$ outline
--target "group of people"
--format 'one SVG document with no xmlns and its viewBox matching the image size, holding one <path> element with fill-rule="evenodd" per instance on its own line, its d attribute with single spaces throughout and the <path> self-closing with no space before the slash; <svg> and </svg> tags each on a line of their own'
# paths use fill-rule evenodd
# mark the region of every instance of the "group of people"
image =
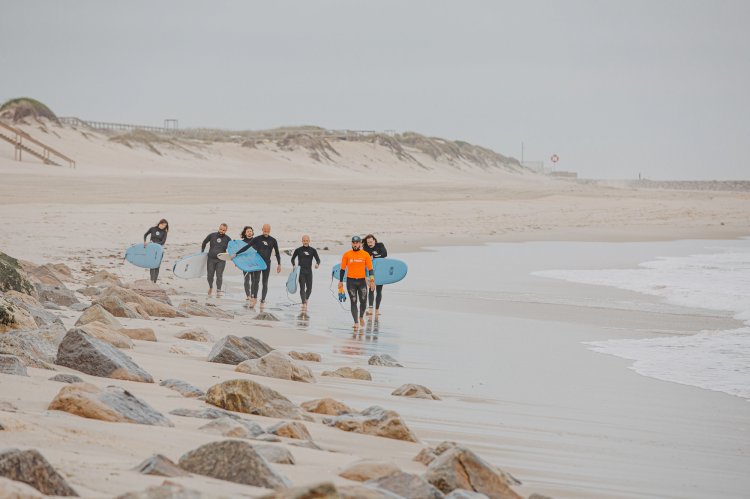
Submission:
<svg viewBox="0 0 750 499">
<path fill-rule="evenodd" d="M 375 284 L 372 259 L 387 257 L 387 251 L 383 243 L 378 241 L 374 235 L 370 234 L 363 239 L 359 236 L 353 236 L 351 240 L 351 249 L 342 256 L 339 280 L 339 297 L 348 296 L 355 329 L 365 325 L 364 314 L 379 315 L 383 286 Z M 254 307 L 258 301 L 258 293 L 262 283 L 260 303 L 263 308 L 267 295 L 272 256 L 276 256 L 276 273 L 281 273 L 281 259 L 277 240 L 271 236 L 271 226 L 264 223 L 261 235 L 255 236 L 252 226 L 245 226 L 240 233 L 240 239 L 246 244 L 229 257 L 234 258 L 252 248 L 257 252 L 266 264 L 266 269 L 252 272 L 243 272 L 246 298 L 250 307 Z M 211 233 L 202 241 L 201 252 L 205 252 L 208 245 L 207 264 L 208 297 L 213 295 L 215 280 L 217 297 L 223 297 L 222 283 L 226 262 L 218 256 L 227 252 L 228 246 L 232 238 L 227 234 L 228 228 L 227 223 L 221 223 L 216 232 Z M 299 265 L 299 289 L 303 312 L 307 309 L 313 282 L 313 264 L 315 269 L 319 268 L 320 258 L 316 249 L 310 246 L 310 235 L 302 235 L 302 245 L 294 250 L 291 259 L 292 266 Z M 144 235 L 144 247 L 150 237 L 151 242 L 164 246 L 170 228 L 166 219 L 161 219 L 156 225 L 148 229 Z M 150 270 L 151 280 L 156 283 L 159 273 L 159 267 Z M 346 295 L 343 281 L 346 275 Z"/>
</svg>

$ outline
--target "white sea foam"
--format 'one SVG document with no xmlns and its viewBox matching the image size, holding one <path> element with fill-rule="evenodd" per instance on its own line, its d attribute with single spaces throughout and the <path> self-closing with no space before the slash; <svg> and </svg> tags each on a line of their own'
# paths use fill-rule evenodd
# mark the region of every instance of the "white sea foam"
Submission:
<svg viewBox="0 0 750 499">
<path fill-rule="evenodd" d="M 635 269 L 578 270 L 535 271 L 534 275 L 596 285 L 605 285 L 661 297 L 671 304 L 730 312 L 738 319 L 750 325 L 750 241 L 744 241 L 731 248 L 715 248 L 715 252 L 681 257 L 665 257 L 641 264 Z M 641 374 L 664 380 L 715 390 L 750 399 L 750 326 L 735 330 L 721 331 L 704 331 L 694 335 L 632 340 L 615 340 L 587 343 L 593 350 L 633 360 L 632 368 Z"/>
</svg>

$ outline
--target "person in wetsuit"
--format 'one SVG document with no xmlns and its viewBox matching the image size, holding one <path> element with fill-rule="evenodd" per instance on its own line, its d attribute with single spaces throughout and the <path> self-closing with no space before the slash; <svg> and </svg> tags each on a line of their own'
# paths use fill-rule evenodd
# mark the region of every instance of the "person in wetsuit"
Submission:
<svg viewBox="0 0 750 499">
<path fill-rule="evenodd" d="M 161 219 L 156 226 L 151 227 L 144 235 L 144 248 L 147 244 L 147 239 L 150 235 L 150 242 L 164 246 L 166 241 L 169 229 L 169 225 L 166 219 Z M 160 267 L 154 269 L 150 269 L 150 280 L 154 283 L 156 283 L 159 275 Z"/>
<path fill-rule="evenodd" d="M 208 296 L 212 296 L 214 276 L 216 277 L 217 297 L 223 296 L 222 286 L 223 280 L 223 273 L 225 269 L 226 262 L 217 258 L 220 253 L 226 253 L 228 244 L 231 239 L 226 233 L 228 229 L 227 224 L 222 223 L 216 232 L 210 234 L 202 241 L 201 252 L 204 252 L 207 245 L 209 246 L 207 265 L 207 278 L 209 286 Z"/>
<path fill-rule="evenodd" d="M 270 224 L 264 224 L 262 228 L 262 235 L 253 238 L 251 242 L 237 252 L 238 255 L 250 248 L 255 249 L 266 263 L 266 269 L 262 271 L 252 273 L 251 288 L 251 301 L 250 306 L 253 307 L 257 301 L 258 290 L 261 277 L 263 284 L 261 299 L 261 307 L 264 305 L 267 294 L 268 279 L 270 274 L 271 254 L 275 251 L 277 262 L 276 272 L 281 273 L 281 263 L 278 245 L 277 241 L 274 237 L 270 236 L 271 228 Z"/>
<path fill-rule="evenodd" d="M 382 242 L 378 242 L 375 236 L 369 233 L 365 238 L 364 250 L 369 253 L 373 260 L 387 257 L 387 250 Z M 375 293 L 371 292 L 368 293 L 368 315 L 372 315 L 373 301 L 375 302 L 375 315 L 378 315 L 381 302 L 383 285 L 376 285 Z"/>
<path fill-rule="evenodd" d="M 247 272 L 243 271 L 244 283 L 244 288 L 246 295 L 247 301 L 251 301 L 251 281 L 252 275 L 258 272 Z M 250 226 L 245 226 L 242 231 L 240 235 L 242 241 L 246 243 L 246 245 L 250 245 L 254 236 L 254 229 Z"/>
<path fill-rule="evenodd" d="M 316 263 L 315 268 L 319 268 L 320 260 L 319 256 L 315 248 L 310 247 L 310 238 L 307 234 L 302 236 L 302 245 L 295 250 L 291 258 L 292 267 L 298 258 L 300 268 L 299 277 L 300 296 L 302 303 L 302 310 L 306 310 L 308 301 L 311 293 L 313 280 L 312 263 L 314 258 Z"/>
<path fill-rule="evenodd" d="M 343 294 L 343 280 L 345 273 L 347 277 L 347 283 L 346 287 L 349 296 L 351 313 L 354 321 L 354 330 L 358 329 L 360 326 L 364 327 L 364 316 L 366 308 L 367 292 L 368 285 L 366 279 L 369 274 L 369 287 L 371 291 L 375 289 L 372 259 L 369 254 L 361 248 L 362 244 L 362 239 L 358 236 L 352 236 L 352 249 L 348 251 L 342 256 L 341 267 L 339 275 L 339 294 Z"/>
</svg>

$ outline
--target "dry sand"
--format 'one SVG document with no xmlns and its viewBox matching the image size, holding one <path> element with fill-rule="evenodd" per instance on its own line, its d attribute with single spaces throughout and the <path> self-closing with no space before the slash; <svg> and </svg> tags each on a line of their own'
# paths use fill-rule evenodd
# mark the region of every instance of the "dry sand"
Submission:
<svg viewBox="0 0 750 499">
<path fill-rule="evenodd" d="M 161 217 L 169 219 L 171 228 L 162 277 L 177 257 L 197 251 L 199 242 L 221 222 L 227 222 L 234 238 L 242 225 L 270 223 L 282 247 L 295 247 L 302 233 L 311 233 L 315 246 L 339 253 L 352 233 L 374 232 L 389 243 L 392 253 L 432 245 L 470 244 L 506 240 L 666 240 L 682 238 L 732 238 L 750 233 L 750 194 L 729 192 L 640 191 L 553 181 L 545 177 L 459 167 L 422 157 L 429 170 L 396 162 L 387 150 L 368 144 L 342 144 L 343 157 L 328 163 L 313 162 L 304 151 L 279 151 L 269 146 L 251 150 L 234 144 L 204 144 L 187 150 L 164 148 L 160 156 L 143 147 L 128 148 L 96 133 L 84 134 L 66 127 L 52 130 L 43 140 L 79 161 L 76 169 L 45 166 L 34 160 L 14 162 L 10 145 L 0 142 L 0 251 L 37 263 L 64 262 L 80 276 L 83 268 L 108 269 L 127 279 L 143 278 L 141 270 L 121 265 L 121 253 Z M 0 413 L 3 445 L 39 449 L 84 497 L 106 497 L 160 483 L 163 479 L 136 474 L 132 468 L 156 451 L 176 460 L 182 453 L 218 437 L 195 430 L 206 421 L 172 416 L 176 428 L 171 429 L 87 420 L 45 409 L 62 385 L 47 380 L 51 372 L 29 368 L 29 379 L 0 375 L 0 399 L 17 405 L 19 413 Z M 566 417 L 587 418 L 559 401 L 510 409 L 505 437 L 487 436 L 481 424 L 471 434 L 452 432 L 448 413 L 477 410 L 485 402 L 448 397 L 444 413 L 408 421 L 427 444 L 453 438 L 471 443 L 483 455 L 497 456 L 491 449 L 511 449 L 498 464 L 527 481 L 520 493 L 544 492 L 559 497 L 622 497 L 624 489 L 606 485 L 631 480 L 616 468 L 618 459 L 573 477 L 550 465 L 536 465 L 534 455 L 584 455 L 599 435 L 608 435 L 614 441 L 626 441 L 644 428 L 622 428 L 620 420 L 587 436 L 568 435 L 564 441 L 553 437 L 560 429 L 554 418 L 557 410 Z M 154 327 L 159 342 L 136 342 L 135 350 L 126 352 L 157 379 L 180 378 L 204 389 L 220 380 L 236 377 L 232 367 L 204 362 L 208 346 L 174 339 L 180 323 L 205 327 L 217 338 L 230 333 L 255 336 L 285 351 L 329 339 L 307 335 L 281 323 L 267 328 L 242 315 L 230 321 L 200 318 L 153 321 L 123 320 L 129 326 Z M 410 461 L 423 445 L 345 433 L 319 424 L 308 424 L 314 438 L 326 452 L 287 446 L 298 460 L 297 466 L 276 466 L 296 484 L 329 479 L 344 485 L 336 470 L 362 457 L 387 458 L 406 471 L 422 472 L 422 465 Z M 389 394 L 394 386 L 375 377 L 374 383 L 322 378 L 313 385 L 263 378 L 257 380 L 286 394 L 294 403 L 330 395 L 359 409 L 376 404 L 410 413 L 415 401 L 395 401 Z M 174 408 L 204 405 L 157 385 L 107 380 L 75 373 L 97 386 L 122 385 L 164 413 Z M 193 477 L 175 480 L 214 495 L 253 497 L 262 490 L 210 479 Z M 663 383 L 648 396 L 658 402 L 661 389 L 686 402 L 695 392 Z M 203 295 L 204 282 L 187 283 L 175 300 Z M 626 376 L 612 378 L 629 392 L 651 388 Z M 627 446 L 619 462 L 636 463 L 645 446 Z M 533 304 L 521 304 L 519 314 L 556 314 L 550 307 L 529 311 Z M 325 357 L 322 365 L 308 364 L 317 374 L 341 361 Z M 700 402 L 722 406 L 721 395 L 708 394 Z M 696 498 L 688 489 L 661 494 Z M 79 314 L 65 311 L 65 324 L 70 327 Z M 602 357 L 588 368 L 619 363 Z M 732 425 L 711 429 L 726 439 Z M 655 495 L 654 489 L 643 488 L 633 495 Z M 656 426 L 671 424 L 668 410 Z M 172 345 L 186 350 L 186 356 L 169 352 Z M 667 467 L 648 474 L 679 472 Z M 274 421 L 253 417 L 265 426 Z M 683 438 L 693 438 L 687 426 Z"/>
</svg>

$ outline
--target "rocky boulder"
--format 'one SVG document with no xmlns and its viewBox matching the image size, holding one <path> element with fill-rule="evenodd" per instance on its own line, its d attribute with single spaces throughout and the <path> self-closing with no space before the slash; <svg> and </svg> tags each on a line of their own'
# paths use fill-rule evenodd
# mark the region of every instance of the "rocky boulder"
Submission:
<svg viewBox="0 0 750 499">
<path fill-rule="evenodd" d="M 307 428 L 303 423 L 282 421 L 266 429 L 267 433 L 276 435 L 282 437 L 301 440 L 312 440 L 312 437 Z"/>
<path fill-rule="evenodd" d="M 395 464 L 386 461 L 366 460 L 360 460 L 348 466 L 339 473 L 339 476 L 351 480 L 361 482 L 380 478 L 389 475 L 400 472 L 400 470 Z"/>
<path fill-rule="evenodd" d="M 274 489 L 290 487 L 291 483 L 287 478 L 273 470 L 266 459 L 256 452 L 252 445 L 242 441 L 234 440 L 214 442 L 202 446 L 183 455 L 178 462 L 179 466 L 189 472 L 237 483 Z"/>
<path fill-rule="evenodd" d="M 286 355 L 278 351 L 274 350 L 257 359 L 251 359 L 241 362 L 235 369 L 235 371 L 248 374 L 302 382 L 311 383 L 315 382 L 315 378 L 308 367 L 295 363 Z"/>
<path fill-rule="evenodd" d="M 406 425 L 401 418 L 399 414 L 394 411 L 386 410 L 378 406 L 372 406 L 356 414 L 343 414 L 339 416 L 324 419 L 323 423 L 340 429 L 346 431 L 374 435 L 389 438 L 414 442 L 418 441 L 415 435 Z"/>
<path fill-rule="evenodd" d="M 346 405 L 331 398 L 325 398 L 321 399 L 317 399 L 301 403 L 301 407 L 308 412 L 327 415 L 336 416 L 347 413 L 355 413 L 356 411 Z"/>
<path fill-rule="evenodd" d="M 372 377 L 370 373 L 366 370 L 361 368 L 342 367 L 332 371 L 325 371 L 321 374 L 322 376 L 337 377 L 353 379 L 366 380 L 371 381 Z"/>
<path fill-rule="evenodd" d="M 121 328 L 119 332 L 130 338 L 134 340 L 147 341 L 156 342 L 157 340 L 154 330 L 150 328 Z"/>
<path fill-rule="evenodd" d="M 0 251 L 0 294 L 12 290 L 29 295 L 36 295 L 36 291 L 33 285 L 28 279 L 19 261 Z"/>
<path fill-rule="evenodd" d="M 23 308 L 11 302 L 0 296 L 0 334 L 12 330 L 27 330 L 37 328 L 37 324 L 33 316 Z"/>
<path fill-rule="evenodd" d="M 60 344 L 57 355 L 56 364 L 67 367 L 95 376 L 151 383 L 153 379 L 151 375 L 142 369 L 124 354 L 108 343 L 90 336 L 82 328 L 74 328 L 67 333 Z"/>
<path fill-rule="evenodd" d="M 175 379 L 167 379 L 159 383 L 160 385 L 168 388 L 178 392 L 183 396 L 189 398 L 196 398 L 201 397 L 206 394 L 198 388 L 184 381 Z"/>
<path fill-rule="evenodd" d="M 511 489 L 511 477 L 482 459 L 469 449 L 458 446 L 444 452 L 431 462 L 424 476 L 426 480 L 445 493 L 449 493 L 456 489 L 464 489 L 484 494 L 488 497 L 494 499 L 518 499 L 522 497 Z"/>
<path fill-rule="evenodd" d="M 369 485 L 392 492 L 406 499 L 440 499 L 444 498 L 444 494 L 420 476 L 399 471 L 365 482 Z"/>
<path fill-rule="evenodd" d="M 227 312 L 216 306 L 212 306 L 212 304 L 201 304 L 194 300 L 185 300 L 178 306 L 178 310 L 191 316 L 210 317 L 222 319 L 231 319 L 235 316 L 231 313 Z"/>
<path fill-rule="evenodd" d="M 127 336 L 101 322 L 96 321 L 85 324 L 78 328 L 87 334 L 95 338 L 105 342 L 117 348 L 128 349 L 132 349 L 134 345 L 133 341 Z"/>
<path fill-rule="evenodd" d="M 28 376 L 28 374 L 25 366 L 18 357 L 12 355 L 0 354 L 0 373 L 4 374 L 22 376 Z"/>
<path fill-rule="evenodd" d="M 46 495 L 65 496 L 77 496 L 78 494 L 68 485 L 66 481 L 37 450 L 4 449 L 0 451 L 0 476 L 26 484 Z"/>
<path fill-rule="evenodd" d="M 317 362 L 321 362 L 322 360 L 320 354 L 309 352 L 304 352 L 290 351 L 288 355 L 292 358 L 296 360 L 304 361 Z"/>
<path fill-rule="evenodd" d="M 123 285 L 120 279 L 115 275 L 105 270 L 101 270 L 86 281 L 86 284 L 90 286 L 105 287 L 115 286 L 118 287 L 122 287 Z"/>
<path fill-rule="evenodd" d="M 117 286 L 112 286 L 104 290 L 100 296 L 99 300 L 111 296 L 116 296 L 125 303 L 136 303 L 142 307 L 146 314 L 153 317 L 161 317 L 172 318 L 184 315 L 179 313 L 171 306 L 148 297 L 142 296 L 135 291 Z"/>
<path fill-rule="evenodd" d="M 142 474 L 162 476 L 167 477 L 187 476 L 189 474 L 179 467 L 172 461 L 166 457 L 160 454 L 155 454 L 138 465 L 135 469 L 138 472 Z"/>
<path fill-rule="evenodd" d="M 368 364 L 377 366 L 396 367 L 402 367 L 404 366 L 397 362 L 395 358 L 387 354 L 383 354 L 379 355 L 375 355 L 371 356 L 368 360 Z"/>
<path fill-rule="evenodd" d="M 99 322 L 104 324 L 113 329 L 121 329 L 123 326 L 114 316 L 98 304 L 93 304 L 87 308 L 86 308 L 75 324 L 77 326 L 84 325 L 93 322 Z"/>
<path fill-rule="evenodd" d="M 0 353 L 17 356 L 27 367 L 47 369 L 53 369 L 59 345 L 66 333 L 65 328 L 57 324 L 53 324 L 38 329 L 14 331 L 0 335 Z"/>
<path fill-rule="evenodd" d="M 136 311 L 130 307 L 121 299 L 117 296 L 113 295 L 103 295 L 97 299 L 91 304 L 97 304 L 116 317 L 134 319 L 143 319 L 144 317 Z"/>
<path fill-rule="evenodd" d="M 298 407 L 278 392 L 251 380 L 243 379 L 235 379 L 216 384 L 208 389 L 205 400 L 208 403 L 227 410 L 276 418 L 286 418 L 298 420 L 307 418 Z"/>
<path fill-rule="evenodd" d="M 186 340 L 200 342 L 206 342 L 213 341 L 213 338 L 208 332 L 205 328 L 196 327 L 180 331 L 175 336 L 176 338 Z"/>
<path fill-rule="evenodd" d="M 254 422 L 237 418 L 224 417 L 212 420 L 209 424 L 205 424 L 198 429 L 228 437 L 252 439 L 265 433 L 261 426 Z"/>
<path fill-rule="evenodd" d="M 270 346 L 258 339 L 248 336 L 241 338 L 233 335 L 229 335 L 216 342 L 208 356 L 208 361 L 211 362 L 236 365 L 246 360 L 259 358 L 267 354 L 273 350 Z"/>
<path fill-rule="evenodd" d="M 43 303 L 48 301 L 58 305 L 68 307 L 79 302 L 74 293 L 62 284 L 53 286 L 42 284 L 36 284 L 36 288 L 39 301 Z"/>
<path fill-rule="evenodd" d="M 32 296 L 17 292 L 17 291 L 6 291 L 3 297 L 6 300 L 23 309 L 31 315 L 35 322 L 37 327 L 41 327 L 53 324 L 57 324 L 63 326 L 62 320 L 56 315 L 45 309 L 42 304 Z"/>
<path fill-rule="evenodd" d="M 168 419 L 145 402 L 139 399 L 126 390 L 112 385 L 102 390 L 89 383 L 75 383 L 62 388 L 58 394 L 49 405 L 48 410 L 59 410 L 87 418 L 113 422 L 122 422 L 171 427 L 174 425 Z"/>
<path fill-rule="evenodd" d="M 272 463 L 281 464 L 287 464 L 292 465 L 296 464 L 295 460 L 291 452 L 284 447 L 272 445 L 253 445 L 254 449 L 268 461 Z"/>
<path fill-rule="evenodd" d="M 141 280 L 137 280 L 131 283 L 128 283 L 126 287 L 134 291 L 138 294 L 145 297 L 153 299 L 168 305 L 172 307 L 172 303 L 166 291 L 157 284 L 145 279 Z"/>
<path fill-rule="evenodd" d="M 392 392 L 391 394 L 395 396 L 401 396 L 415 398 L 434 400 L 439 400 L 441 399 L 428 388 L 417 384 L 404 384 Z"/>
</svg>

